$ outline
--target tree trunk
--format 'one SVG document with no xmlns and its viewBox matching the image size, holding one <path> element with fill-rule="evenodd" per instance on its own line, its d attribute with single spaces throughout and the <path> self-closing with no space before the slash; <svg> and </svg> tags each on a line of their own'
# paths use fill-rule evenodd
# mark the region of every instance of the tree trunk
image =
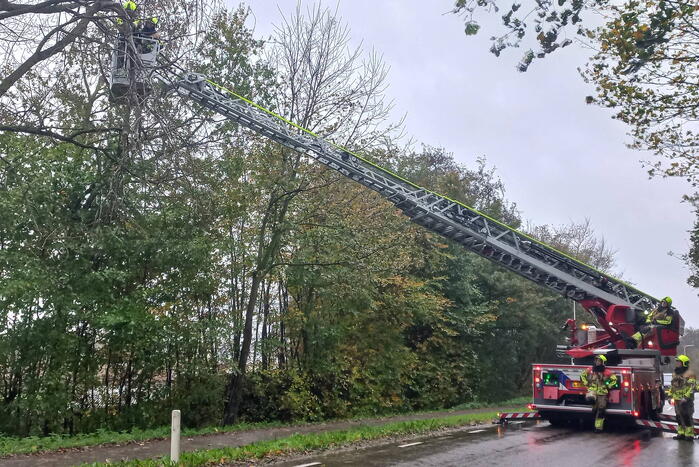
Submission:
<svg viewBox="0 0 699 467">
<path fill-rule="evenodd" d="M 243 332 L 243 340 L 239 358 L 237 372 L 232 373 L 227 390 L 223 420 L 223 426 L 231 425 L 237 422 L 241 399 L 242 399 L 242 389 L 244 381 L 252 336 L 252 320 L 259 288 L 261 281 L 261 273 L 256 270 L 252 277 L 249 300 L 246 308 L 245 319 L 245 326 Z"/>
</svg>

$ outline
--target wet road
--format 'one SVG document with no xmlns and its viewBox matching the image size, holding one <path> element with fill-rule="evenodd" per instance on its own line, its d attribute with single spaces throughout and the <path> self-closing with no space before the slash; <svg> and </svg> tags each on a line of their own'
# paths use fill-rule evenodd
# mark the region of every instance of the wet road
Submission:
<svg viewBox="0 0 699 467">
<path fill-rule="evenodd" d="M 525 466 L 588 467 L 592 465 L 609 466 L 699 466 L 699 441 L 691 442 L 673 440 L 670 434 L 654 434 L 641 430 L 622 430 L 596 435 L 588 430 L 553 427 L 546 422 L 511 424 L 506 428 L 498 426 L 481 427 L 386 445 L 333 454 L 331 453 L 275 464 L 280 467 L 307 466 L 449 466 Z"/>
</svg>

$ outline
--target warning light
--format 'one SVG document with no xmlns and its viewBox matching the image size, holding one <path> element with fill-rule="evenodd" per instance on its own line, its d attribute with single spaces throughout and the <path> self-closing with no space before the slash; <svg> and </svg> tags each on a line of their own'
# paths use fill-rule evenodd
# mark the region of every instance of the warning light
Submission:
<svg viewBox="0 0 699 467">
<path fill-rule="evenodd" d="M 648 341 L 648 346 L 652 347 L 653 346 L 653 342 L 652 341 Z"/>
<path fill-rule="evenodd" d="M 527 408 L 531 410 L 536 408 L 536 405 L 532 403 L 528 404 L 527 403 Z"/>
<path fill-rule="evenodd" d="M 628 387 L 627 388 L 629 387 L 629 381 L 624 381 L 623 383 L 624 387 Z"/>
<path fill-rule="evenodd" d="M 540 378 L 538 377 L 535 378 L 535 383 L 539 383 L 540 382 Z"/>
<path fill-rule="evenodd" d="M 580 329 L 582 330 L 586 330 L 588 329 L 588 325 L 586 324 L 581 324 Z"/>
<path fill-rule="evenodd" d="M 639 412 L 637 411 L 633 411 L 632 415 L 635 417 L 638 417 L 639 416 Z"/>
</svg>

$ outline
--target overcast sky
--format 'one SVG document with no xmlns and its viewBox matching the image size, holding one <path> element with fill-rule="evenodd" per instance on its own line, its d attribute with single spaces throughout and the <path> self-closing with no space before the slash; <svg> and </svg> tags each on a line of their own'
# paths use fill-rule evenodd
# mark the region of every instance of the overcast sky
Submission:
<svg viewBox="0 0 699 467">
<path fill-rule="evenodd" d="M 699 327 L 697 290 L 686 284 L 688 270 L 679 259 L 669 256 L 667 252 L 686 253 L 689 247 L 689 232 L 695 218 L 690 205 L 681 202 L 682 195 L 691 191 L 685 181 L 659 178 L 650 179 L 639 161 L 653 156 L 625 148 L 629 139 L 625 125 L 610 118 L 610 111 L 585 104 L 584 97 L 593 93 L 591 86 L 584 83 L 575 69 L 584 65 L 589 52 L 573 45 L 544 60 L 536 60 L 525 74 L 514 70 L 523 50 L 508 50 L 498 59 L 488 51 L 493 30 L 484 30 L 476 38 L 463 35 L 463 19 L 447 13 L 453 6 L 453 0 L 342 0 L 322 3 L 335 9 L 350 28 L 354 46 L 363 43 L 365 50 L 376 49 L 390 67 L 388 96 L 395 101 L 395 119 L 407 113 L 406 134 L 420 143 L 447 148 L 459 162 L 472 167 L 477 156 L 485 156 L 504 182 L 507 198 L 517 204 L 525 219 L 536 224 L 563 224 L 590 219 L 598 235 L 617 251 L 617 269 L 643 291 L 657 297 L 671 296 L 689 326 Z M 259 38 L 269 37 L 282 14 L 289 16 L 297 0 L 247 0 L 255 16 L 249 20 Z M 313 2 L 303 0 L 302 5 L 313 6 Z"/>
</svg>

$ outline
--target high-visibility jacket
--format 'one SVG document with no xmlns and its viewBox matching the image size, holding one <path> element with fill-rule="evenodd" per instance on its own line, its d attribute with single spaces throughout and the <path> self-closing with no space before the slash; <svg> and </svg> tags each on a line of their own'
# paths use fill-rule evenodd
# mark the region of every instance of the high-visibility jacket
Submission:
<svg viewBox="0 0 699 467">
<path fill-rule="evenodd" d="M 131 0 L 126 0 L 122 5 L 123 9 L 133 18 L 136 14 L 136 11 L 138 7 L 135 1 Z M 123 24 L 123 20 L 121 18 L 117 18 L 115 22 L 119 25 Z"/>
<path fill-rule="evenodd" d="M 607 395 L 610 389 L 616 386 L 617 382 L 617 376 L 612 371 L 605 367 L 604 371 L 598 372 L 594 371 L 592 367 L 589 367 L 584 370 L 581 375 L 581 382 L 591 391 L 598 395 Z"/>
<path fill-rule="evenodd" d="M 669 307 L 661 309 L 659 307 L 652 310 L 646 317 L 646 323 L 649 324 L 670 325 L 672 322 L 673 316 L 672 312 Z"/>
<path fill-rule="evenodd" d="M 697 391 L 697 385 L 696 374 L 691 369 L 687 369 L 684 373 L 680 374 L 674 373 L 672 379 L 668 394 L 671 398 L 677 400 L 686 399 L 693 400 L 695 391 Z"/>
</svg>

